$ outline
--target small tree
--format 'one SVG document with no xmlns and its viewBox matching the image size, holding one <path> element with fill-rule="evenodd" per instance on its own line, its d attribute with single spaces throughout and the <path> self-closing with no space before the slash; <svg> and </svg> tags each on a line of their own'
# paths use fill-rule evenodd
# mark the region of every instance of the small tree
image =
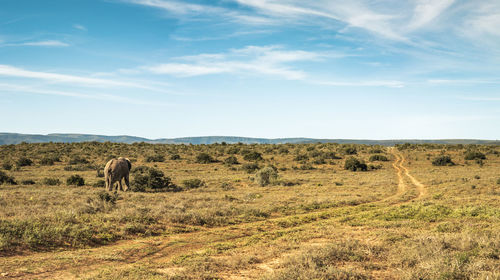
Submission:
<svg viewBox="0 0 500 280">
<path fill-rule="evenodd" d="M 31 166 L 33 163 L 34 162 L 30 159 L 26 157 L 23 157 L 19 158 L 16 164 L 20 167 L 25 166 Z"/>
<path fill-rule="evenodd" d="M 374 154 L 376 155 L 372 155 L 369 160 L 372 162 L 375 161 L 388 161 L 388 158 L 386 156 L 378 154 Z"/>
<path fill-rule="evenodd" d="M 470 151 L 470 150 L 466 152 L 464 158 L 466 160 L 482 160 L 486 159 L 486 156 L 482 153 L 478 151 Z"/>
</svg>

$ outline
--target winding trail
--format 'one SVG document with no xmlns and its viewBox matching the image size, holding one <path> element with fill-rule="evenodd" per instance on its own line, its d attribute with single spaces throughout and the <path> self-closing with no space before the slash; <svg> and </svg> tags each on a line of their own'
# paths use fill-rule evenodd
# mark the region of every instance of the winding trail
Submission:
<svg viewBox="0 0 500 280">
<path fill-rule="evenodd" d="M 396 148 L 392 147 L 391 146 L 390 151 L 397 159 L 393 164 L 393 166 L 397 171 L 398 176 L 399 180 L 399 185 L 406 189 L 406 185 L 407 186 L 401 173 L 405 173 L 404 174 L 412 183 L 417 189 L 418 193 L 418 195 L 416 199 L 420 199 L 424 198 L 427 194 L 427 190 L 426 186 L 419 181 L 414 177 L 411 175 L 409 169 L 402 164 L 406 161 L 403 155 L 397 151 L 396 152 Z"/>
</svg>

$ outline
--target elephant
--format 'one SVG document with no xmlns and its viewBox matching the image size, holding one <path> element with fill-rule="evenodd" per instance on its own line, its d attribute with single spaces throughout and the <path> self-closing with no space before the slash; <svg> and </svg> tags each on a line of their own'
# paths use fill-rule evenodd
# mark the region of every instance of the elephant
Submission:
<svg viewBox="0 0 500 280">
<path fill-rule="evenodd" d="M 120 190 L 126 191 L 130 188 L 129 181 L 129 175 L 131 167 L 131 163 L 129 159 L 121 157 L 117 159 L 112 159 L 108 161 L 104 169 L 105 181 L 106 187 L 108 191 L 112 191 L 115 183 L 118 182 Z M 125 188 L 123 188 L 121 179 L 125 179 Z M 118 190 L 118 187 L 115 189 Z"/>
</svg>

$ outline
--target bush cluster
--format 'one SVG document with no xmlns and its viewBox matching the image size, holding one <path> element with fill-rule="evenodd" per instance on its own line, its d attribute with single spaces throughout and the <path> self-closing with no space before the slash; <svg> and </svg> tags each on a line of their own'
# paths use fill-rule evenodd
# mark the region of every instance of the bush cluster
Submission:
<svg viewBox="0 0 500 280">
<path fill-rule="evenodd" d="M 197 155 L 196 160 L 197 163 L 207 164 L 215 162 L 215 161 L 212 156 L 206 153 L 201 153 Z"/>
<path fill-rule="evenodd" d="M 9 184 L 13 185 L 17 184 L 14 177 L 8 176 L 5 172 L 1 171 L 0 172 L 0 185 L 6 183 L 4 184 Z"/>
<path fill-rule="evenodd" d="M 446 155 L 436 157 L 432 162 L 432 165 L 437 166 L 452 166 L 456 164 L 452 161 L 452 160 L 450 156 Z"/>
<path fill-rule="evenodd" d="M 370 157 L 369 159 L 371 162 L 376 161 L 388 161 L 388 158 L 386 156 L 378 154 L 376 154 L 371 156 Z"/>
<path fill-rule="evenodd" d="M 155 155 L 151 155 L 147 156 L 145 160 L 147 161 L 145 162 L 163 162 L 165 161 L 165 157 L 161 154 L 157 154 Z"/>
<path fill-rule="evenodd" d="M 170 177 L 166 177 L 162 171 L 155 168 L 148 167 L 144 166 L 140 166 L 134 169 L 134 178 L 131 185 L 131 190 L 137 192 L 143 192 L 148 189 L 155 190 L 175 190 L 176 186 L 171 181 Z"/>
<path fill-rule="evenodd" d="M 83 186 L 85 183 L 83 177 L 79 176 L 81 175 L 73 175 L 68 178 L 67 177 L 66 184 L 68 185 Z"/>
<path fill-rule="evenodd" d="M 267 186 L 267 185 L 276 183 L 278 178 L 278 173 L 276 168 L 271 166 L 267 166 L 259 170 L 255 175 L 255 182 L 261 186 Z"/>
<path fill-rule="evenodd" d="M 354 171 L 367 171 L 368 167 L 364 162 L 363 160 L 360 160 L 354 157 L 349 157 L 345 162 L 344 168 L 347 170 Z"/>
<path fill-rule="evenodd" d="M 69 163 L 70 165 L 81 164 L 88 164 L 89 162 L 88 160 L 84 158 L 79 156 L 80 155 L 74 155 L 70 157 Z"/>
<path fill-rule="evenodd" d="M 59 179 L 57 178 L 45 178 L 42 180 L 42 184 L 47 185 L 53 186 L 55 185 L 59 185 L 61 183 Z"/>
<path fill-rule="evenodd" d="M 255 151 L 251 151 L 246 153 L 245 153 L 243 158 L 247 161 L 254 161 L 261 160 L 263 159 L 261 153 Z"/>
<path fill-rule="evenodd" d="M 486 159 L 486 156 L 482 153 L 478 151 L 467 151 L 465 154 L 464 159 L 467 160 L 482 160 Z"/>
<path fill-rule="evenodd" d="M 236 157 L 234 156 L 231 156 L 227 157 L 224 161 L 225 164 L 230 165 L 234 165 L 239 164 L 239 163 Z"/>
<path fill-rule="evenodd" d="M 18 159 L 16 163 L 18 167 L 29 166 L 31 166 L 33 163 L 34 162 L 30 159 L 26 157 L 22 157 Z"/>
<path fill-rule="evenodd" d="M 242 166 L 242 170 L 248 173 L 252 173 L 256 170 L 260 168 L 259 167 L 258 164 L 254 163 L 249 163 L 247 164 L 243 164 Z"/>
</svg>

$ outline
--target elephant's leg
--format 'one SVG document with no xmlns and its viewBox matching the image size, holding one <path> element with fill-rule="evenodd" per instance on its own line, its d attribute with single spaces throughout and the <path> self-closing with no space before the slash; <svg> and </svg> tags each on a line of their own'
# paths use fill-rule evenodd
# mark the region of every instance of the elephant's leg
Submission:
<svg viewBox="0 0 500 280">
<path fill-rule="evenodd" d="M 128 174 L 123 178 L 125 179 L 125 183 L 126 187 L 125 187 L 124 191 L 127 191 L 130 187 L 129 178 L 129 174 Z"/>
<path fill-rule="evenodd" d="M 109 175 L 106 179 L 106 183 L 107 189 L 108 191 L 112 191 L 113 185 L 113 184 L 112 180 L 110 176 Z"/>
<path fill-rule="evenodd" d="M 121 178 L 118 182 L 118 184 L 117 191 L 119 189 L 121 192 L 123 189 L 122 185 L 122 181 Z"/>
</svg>

